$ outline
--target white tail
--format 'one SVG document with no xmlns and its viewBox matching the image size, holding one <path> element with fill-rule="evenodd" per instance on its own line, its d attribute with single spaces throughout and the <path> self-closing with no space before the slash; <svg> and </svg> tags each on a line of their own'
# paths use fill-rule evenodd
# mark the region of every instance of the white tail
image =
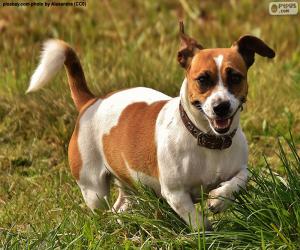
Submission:
<svg viewBox="0 0 300 250">
<path fill-rule="evenodd" d="M 49 40 L 44 43 L 39 66 L 37 68 L 31 78 L 29 87 L 26 92 L 27 93 L 35 91 L 41 88 L 49 82 L 63 66 L 66 58 L 65 51 L 65 47 L 60 41 L 56 40 Z"/>
<path fill-rule="evenodd" d="M 63 41 L 59 40 L 49 40 L 44 43 L 43 50 L 42 50 L 40 63 L 31 78 L 30 84 L 26 92 L 26 93 L 35 91 L 39 89 L 49 82 L 64 65 L 67 73 L 69 86 L 71 91 L 71 94 L 77 109 L 80 110 L 87 102 L 95 97 L 90 91 L 87 86 L 85 78 L 84 73 L 79 60 L 75 52 L 68 44 Z"/>
</svg>

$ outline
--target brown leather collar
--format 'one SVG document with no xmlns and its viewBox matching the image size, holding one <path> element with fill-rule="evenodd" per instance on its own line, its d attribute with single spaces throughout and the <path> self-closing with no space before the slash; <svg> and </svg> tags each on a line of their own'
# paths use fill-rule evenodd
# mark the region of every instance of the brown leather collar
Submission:
<svg viewBox="0 0 300 250">
<path fill-rule="evenodd" d="M 197 145 L 205 147 L 211 149 L 217 149 L 222 150 L 230 147 L 232 143 L 232 139 L 236 133 L 237 129 L 233 130 L 230 134 L 226 135 L 221 135 L 219 136 L 211 134 L 205 133 L 196 127 L 189 118 L 183 108 L 180 101 L 179 105 L 179 109 L 181 118 L 184 124 L 187 129 L 197 140 Z"/>
</svg>

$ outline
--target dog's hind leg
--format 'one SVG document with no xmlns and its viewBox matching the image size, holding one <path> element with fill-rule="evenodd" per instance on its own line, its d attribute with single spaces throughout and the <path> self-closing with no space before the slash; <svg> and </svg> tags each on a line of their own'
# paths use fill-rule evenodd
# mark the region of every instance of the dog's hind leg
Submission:
<svg viewBox="0 0 300 250">
<path fill-rule="evenodd" d="M 89 107 L 82 111 L 77 121 L 69 146 L 69 161 L 72 173 L 81 189 L 82 194 L 88 207 L 93 210 L 102 207 L 106 202 L 105 200 L 109 194 L 111 174 L 105 167 L 99 148 L 97 146 L 97 132 L 94 120 L 95 114 L 101 102 L 101 100 L 93 102 Z"/>
<path fill-rule="evenodd" d="M 100 209 L 104 209 L 106 206 L 110 188 L 110 179 L 111 177 L 109 173 L 104 171 L 104 172 L 100 173 L 100 176 L 98 176 L 98 180 L 95 182 L 93 182 L 92 178 L 78 181 L 78 184 L 81 189 L 82 194 L 86 204 L 91 210 Z"/>
<path fill-rule="evenodd" d="M 93 148 L 89 148 L 89 150 L 84 153 L 88 154 L 81 158 L 89 160 L 85 161 L 84 159 L 80 173 L 80 178 L 76 181 L 81 189 L 82 194 L 87 205 L 91 210 L 97 209 L 101 209 L 105 208 L 107 203 L 107 199 L 109 195 L 110 187 L 111 174 L 105 167 L 102 160 L 101 155 L 94 152 Z"/>
<path fill-rule="evenodd" d="M 118 181 L 116 181 L 119 191 L 118 197 L 112 208 L 112 211 L 115 212 L 122 212 L 127 210 L 129 206 L 130 202 L 128 198 L 126 197 L 126 193 L 122 184 Z"/>
</svg>

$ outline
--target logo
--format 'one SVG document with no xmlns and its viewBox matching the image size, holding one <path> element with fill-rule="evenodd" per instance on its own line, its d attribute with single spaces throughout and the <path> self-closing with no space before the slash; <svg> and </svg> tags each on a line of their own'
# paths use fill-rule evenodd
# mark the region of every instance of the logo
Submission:
<svg viewBox="0 0 300 250">
<path fill-rule="evenodd" d="M 298 3 L 296 2 L 270 2 L 269 5 L 269 14 L 272 15 L 297 15 L 298 13 Z"/>
</svg>

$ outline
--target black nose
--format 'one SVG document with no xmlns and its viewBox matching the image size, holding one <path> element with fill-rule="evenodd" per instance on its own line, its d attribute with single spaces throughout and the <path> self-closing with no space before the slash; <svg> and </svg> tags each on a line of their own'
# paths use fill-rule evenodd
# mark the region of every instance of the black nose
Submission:
<svg viewBox="0 0 300 250">
<path fill-rule="evenodd" d="M 230 102 L 228 101 L 223 101 L 225 102 L 221 102 L 214 106 L 213 105 L 213 109 L 216 115 L 222 117 L 226 116 L 229 113 L 230 109 Z"/>
</svg>

